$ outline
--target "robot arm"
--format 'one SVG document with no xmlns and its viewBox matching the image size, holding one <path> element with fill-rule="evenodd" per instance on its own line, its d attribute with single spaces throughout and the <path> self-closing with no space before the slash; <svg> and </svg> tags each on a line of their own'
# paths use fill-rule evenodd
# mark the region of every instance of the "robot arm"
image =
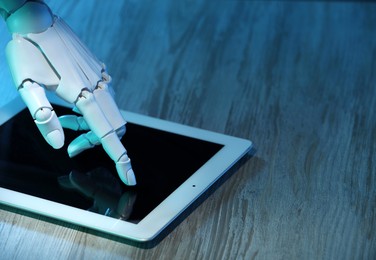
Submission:
<svg viewBox="0 0 376 260">
<path fill-rule="evenodd" d="M 36 33 L 44 31 L 47 28 L 53 23 L 53 16 L 51 11 L 47 5 L 42 1 L 16 0 L 0 0 L 0 7 L 1 13 L 6 22 L 8 29 L 11 33 L 21 33 L 25 34 L 30 33 Z"/>
<path fill-rule="evenodd" d="M 42 1 L 0 0 L 0 10 L 13 37 L 6 50 L 8 62 L 16 86 L 43 136 L 52 147 L 59 148 L 63 146 L 64 140 L 64 135 L 61 124 L 65 127 L 73 129 L 81 128 L 90 131 L 75 139 L 68 147 L 68 152 L 71 157 L 95 145 L 101 144 L 111 159 L 115 162 L 117 171 L 121 180 L 128 185 L 135 185 L 136 181 L 127 152 L 120 140 L 125 131 L 125 121 L 108 90 L 110 79 L 104 67 L 59 17 L 53 16 L 48 6 Z M 58 119 L 44 92 L 44 88 L 54 92 L 62 99 L 75 105 L 77 111 L 82 114 L 82 117 L 69 116 Z"/>
</svg>

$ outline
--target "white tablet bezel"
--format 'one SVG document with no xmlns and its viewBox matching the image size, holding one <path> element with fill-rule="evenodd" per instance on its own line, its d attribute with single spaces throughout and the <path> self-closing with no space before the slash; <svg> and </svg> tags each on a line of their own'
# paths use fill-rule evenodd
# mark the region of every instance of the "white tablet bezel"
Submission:
<svg viewBox="0 0 376 260">
<path fill-rule="evenodd" d="M 252 142 L 247 140 L 192 127 L 125 111 L 121 111 L 128 122 L 129 122 L 165 131 L 224 145 L 214 156 L 181 185 L 151 212 L 146 217 L 136 224 L 98 214 L 40 198 L 0 187 L 0 203 L 75 224 L 124 238 L 140 242 L 147 242 L 152 240 L 160 233 L 229 169 L 252 148 Z M 17 98 L 0 109 L 0 125 L 4 123 L 26 107 L 20 98 Z M 53 103 L 69 107 L 69 104 L 63 102 L 51 95 L 49 98 Z"/>
</svg>

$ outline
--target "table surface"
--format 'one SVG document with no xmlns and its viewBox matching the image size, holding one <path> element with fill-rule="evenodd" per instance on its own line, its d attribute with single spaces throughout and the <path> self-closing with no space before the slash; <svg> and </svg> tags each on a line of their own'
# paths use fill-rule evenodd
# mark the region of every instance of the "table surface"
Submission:
<svg viewBox="0 0 376 260">
<path fill-rule="evenodd" d="M 318 259 L 374 259 L 376 255 L 376 62 L 376 4 L 365 2 L 238 1 L 234 0 L 202 1 L 175 0 L 115 1 L 47 1 L 54 11 L 66 20 L 79 36 L 100 59 L 105 61 L 112 78 L 119 107 L 126 110 L 252 140 L 257 148 L 257 153 L 160 243 L 152 249 L 141 249 L 113 239 L 88 232 L 84 228 L 62 223 L 56 223 L 43 217 L 33 216 L 0 206 L 0 248 L 2 259 L 18 258 L 43 259 L 75 258 L 96 259 Z M 0 55 L 1 105 L 17 95 L 10 77 L 3 51 Z M 3 22 L 0 28 L 2 49 L 10 38 Z"/>
</svg>

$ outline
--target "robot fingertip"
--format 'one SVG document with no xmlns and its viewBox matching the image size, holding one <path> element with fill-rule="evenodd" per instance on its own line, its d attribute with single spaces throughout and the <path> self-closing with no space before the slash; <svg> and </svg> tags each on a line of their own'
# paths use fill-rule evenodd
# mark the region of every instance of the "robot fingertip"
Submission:
<svg viewBox="0 0 376 260">
<path fill-rule="evenodd" d="M 136 180 L 135 175 L 132 169 L 128 170 L 126 174 L 127 184 L 129 186 L 135 186 L 137 184 Z"/>
<path fill-rule="evenodd" d="M 46 141 L 55 149 L 60 149 L 64 144 L 64 134 L 63 134 L 58 130 L 54 130 L 46 135 Z"/>
</svg>

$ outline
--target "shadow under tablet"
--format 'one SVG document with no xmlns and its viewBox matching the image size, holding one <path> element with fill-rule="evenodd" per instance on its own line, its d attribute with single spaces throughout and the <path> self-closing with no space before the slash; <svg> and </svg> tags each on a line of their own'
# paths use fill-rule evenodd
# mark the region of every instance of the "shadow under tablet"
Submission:
<svg viewBox="0 0 376 260">
<path fill-rule="evenodd" d="M 135 223 L 140 221 L 222 148 L 222 145 L 175 134 L 131 123 L 127 123 L 127 131 L 122 141 L 128 152 L 138 182 L 136 187 L 129 187 L 123 184 L 118 177 L 114 163 L 100 146 L 88 150 L 73 158 L 69 158 L 66 150 L 69 143 L 81 133 L 65 129 L 66 140 L 63 149 L 55 150 L 46 143 L 36 127 L 27 110 L 24 110 L 0 126 L 0 187 L 20 192 L 67 205 Z M 72 110 L 62 107 L 54 106 L 58 115 L 72 114 Z"/>
</svg>

